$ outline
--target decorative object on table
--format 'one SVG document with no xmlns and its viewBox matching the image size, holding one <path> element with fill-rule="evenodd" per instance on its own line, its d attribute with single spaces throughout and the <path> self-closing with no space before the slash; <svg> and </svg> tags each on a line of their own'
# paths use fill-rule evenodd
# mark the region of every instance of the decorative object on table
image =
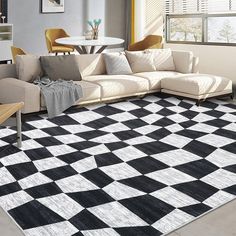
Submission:
<svg viewBox="0 0 236 236">
<path fill-rule="evenodd" d="M 88 25 L 92 28 L 93 36 L 93 40 L 97 40 L 98 38 L 99 31 L 99 27 L 102 21 L 101 19 L 94 19 L 92 23 L 92 21 L 88 21 Z"/>
<path fill-rule="evenodd" d="M 92 40 L 93 38 L 93 31 L 91 30 L 89 30 L 85 32 L 84 35 L 86 40 Z"/>
<path fill-rule="evenodd" d="M 63 13 L 65 9 L 65 4 L 64 0 L 41 0 L 41 12 L 44 13 Z"/>
</svg>

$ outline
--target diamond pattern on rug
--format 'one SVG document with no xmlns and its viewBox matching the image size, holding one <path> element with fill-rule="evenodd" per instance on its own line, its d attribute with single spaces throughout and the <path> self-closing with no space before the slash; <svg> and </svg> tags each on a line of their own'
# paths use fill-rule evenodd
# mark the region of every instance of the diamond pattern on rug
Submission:
<svg viewBox="0 0 236 236">
<path fill-rule="evenodd" d="M 0 206 L 12 216 L 27 236 L 48 236 L 52 235 L 65 236 L 73 236 L 107 235 L 111 236 L 126 235 L 159 236 L 167 233 L 193 220 L 197 217 L 234 199 L 236 194 L 236 106 L 216 99 L 209 100 L 198 107 L 191 101 L 163 95 L 157 96 L 153 95 L 140 99 L 136 98 L 121 102 L 110 104 L 99 104 L 81 108 L 71 108 L 61 115 L 49 120 L 45 114 L 28 117 L 23 125 L 23 146 L 21 150 L 10 144 L 14 139 L 16 132 L 15 128 L 0 128 Z"/>
</svg>

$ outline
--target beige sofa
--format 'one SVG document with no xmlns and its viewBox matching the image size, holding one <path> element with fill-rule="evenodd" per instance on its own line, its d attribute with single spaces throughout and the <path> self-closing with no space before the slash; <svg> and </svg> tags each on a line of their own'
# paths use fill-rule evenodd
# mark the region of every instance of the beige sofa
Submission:
<svg viewBox="0 0 236 236">
<path fill-rule="evenodd" d="M 183 96 L 199 100 L 218 95 L 232 94 L 232 82 L 227 79 L 219 77 L 212 78 L 208 75 L 202 75 L 198 74 L 198 59 L 193 56 L 192 52 L 178 51 L 172 51 L 176 71 L 163 71 L 145 72 L 128 75 L 107 75 L 103 55 L 79 55 L 79 69 L 82 77 L 82 81 L 73 81 L 82 87 L 83 93 L 83 98 L 78 101 L 75 105 L 80 105 L 117 99 L 133 96 L 145 95 L 151 93 L 161 92 L 169 93 L 174 95 Z M 0 103 L 10 103 L 23 101 L 25 106 L 22 112 L 27 113 L 37 112 L 46 109 L 44 99 L 40 92 L 40 89 L 37 85 L 17 79 L 16 69 L 15 65 L 0 65 Z"/>
</svg>

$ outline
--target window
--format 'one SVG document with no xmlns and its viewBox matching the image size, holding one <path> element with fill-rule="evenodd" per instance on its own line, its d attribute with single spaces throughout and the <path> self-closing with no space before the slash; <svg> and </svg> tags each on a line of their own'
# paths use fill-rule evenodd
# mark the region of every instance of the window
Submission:
<svg viewBox="0 0 236 236">
<path fill-rule="evenodd" d="M 228 45 L 236 45 L 236 0 L 169 0 L 165 0 L 166 12 L 166 38 L 167 42 L 178 43 L 205 44 Z"/>
</svg>

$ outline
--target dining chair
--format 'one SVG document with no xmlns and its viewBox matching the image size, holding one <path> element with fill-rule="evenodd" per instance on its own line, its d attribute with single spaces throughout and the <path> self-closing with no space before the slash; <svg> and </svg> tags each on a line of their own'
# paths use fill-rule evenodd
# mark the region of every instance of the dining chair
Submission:
<svg viewBox="0 0 236 236">
<path fill-rule="evenodd" d="M 16 63 L 16 56 L 19 55 L 26 55 L 27 54 L 23 49 L 13 46 L 11 46 L 12 58 L 14 63 Z"/>
<path fill-rule="evenodd" d="M 56 28 L 52 28 L 50 29 L 46 29 L 45 31 L 45 35 L 47 47 L 49 53 L 55 53 L 55 55 L 58 55 L 58 53 L 63 53 L 64 55 L 67 53 L 69 54 L 74 51 L 74 47 L 72 46 L 67 46 L 56 43 L 56 39 L 60 38 L 69 37 L 69 36 L 64 29 Z"/>
<path fill-rule="evenodd" d="M 159 49 L 163 47 L 162 40 L 162 36 L 158 35 L 148 35 L 148 36 L 143 39 L 143 40 L 130 45 L 129 44 L 128 51 L 141 51 L 147 49 Z"/>
</svg>

